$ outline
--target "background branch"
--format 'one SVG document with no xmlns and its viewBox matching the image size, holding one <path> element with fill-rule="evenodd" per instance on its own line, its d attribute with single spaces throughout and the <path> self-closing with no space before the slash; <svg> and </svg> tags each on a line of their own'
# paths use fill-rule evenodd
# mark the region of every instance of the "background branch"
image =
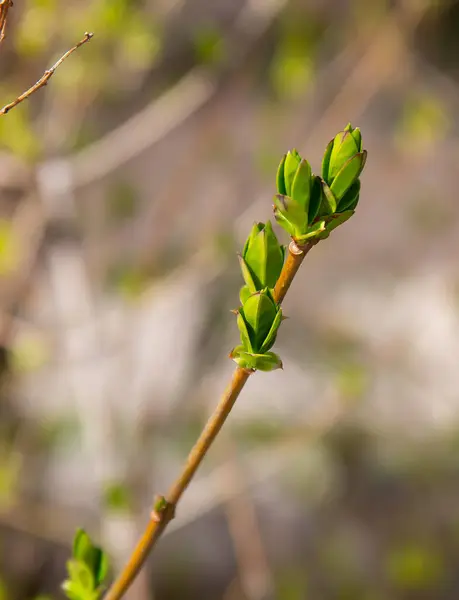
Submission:
<svg viewBox="0 0 459 600">
<path fill-rule="evenodd" d="M 50 69 L 46 70 L 40 79 L 36 83 L 10 103 L 5 105 L 0 111 L 0 116 L 8 113 L 13 108 L 28 98 L 33 94 L 46 85 L 56 70 L 64 61 L 68 57 L 81 46 L 89 41 L 93 36 L 93 34 L 86 32 L 83 38 L 63 55 L 61 57 Z M 7 6 L 0 12 L 0 42 L 3 38 L 1 36 L 4 36 L 4 29 L 6 22 L 6 14 L 9 7 L 8 0 L 6 0 Z"/>
</svg>

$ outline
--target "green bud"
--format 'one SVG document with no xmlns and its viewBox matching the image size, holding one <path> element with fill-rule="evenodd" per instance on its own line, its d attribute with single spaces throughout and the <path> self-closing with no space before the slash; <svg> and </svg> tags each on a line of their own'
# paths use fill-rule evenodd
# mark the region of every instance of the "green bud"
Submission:
<svg viewBox="0 0 459 600">
<path fill-rule="evenodd" d="M 303 209 L 307 214 L 310 200 L 312 181 L 312 175 L 311 168 L 308 162 L 300 156 L 296 150 L 291 150 L 283 158 L 279 166 L 277 176 L 277 188 L 278 194 L 293 198 Z"/>
<path fill-rule="evenodd" d="M 283 366 L 277 355 L 269 351 L 274 344 L 278 330 L 283 318 L 281 309 L 275 302 L 269 288 L 264 289 L 249 296 L 245 301 L 243 305 L 237 312 L 237 322 L 240 333 L 241 345 L 236 347 L 229 355 L 240 367 L 269 371 Z"/>
<path fill-rule="evenodd" d="M 108 561 L 107 556 L 102 549 L 94 545 L 86 532 L 82 529 L 78 529 L 75 535 L 73 543 L 73 557 L 77 562 L 82 563 L 89 569 L 94 579 L 96 585 L 100 585 L 107 575 L 108 569 Z"/>
<path fill-rule="evenodd" d="M 291 237 L 298 241 L 302 239 L 309 239 L 314 236 L 308 235 L 316 229 L 315 219 L 322 214 L 330 214 L 330 211 L 323 212 L 323 192 L 321 188 L 321 178 L 313 174 L 309 163 L 299 155 L 296 150 L 291 150 L 281 161 L 277 175 L 277 187 L 278 193 L 274 199 L 274 214 L 277 221 L 287 232 Z"/>
<path fill-rule="evenodd" d="M 357 154 L 352 157 L 345 163 L 337 174 L 330 186 L 330 189 L 338 201 L 343 197 L 348 190 L 358 179 L 365 165 L 367 153 L 364 151 Z"/>
<path fill-rule="evenodd" d="M 308 163 L 294 150 L 285 155 L 279 167 L 277 177 L 277 194 L 274 199 L 274 214 L 277 221 L 296 242 L 303 243 L 307 241 L 325 239 L 336 226 L 348 219 L 355 209 L 359 200 L 360 186 L 359 178 L 365 164 L 367 152 L 363 149 L 361 131 L 348 124 L 328 145 L 322 162 L 322 178 L 314 175 Z M 336 216 L 346 212 L 346 217 L 342 219 Z"/>
<path fill-rule="evenodd" d="M 241 294 L 246 298 L 250 295 L 267 287 L 273 289 L 279 277 L 284 263 L 285 249 L 282 245 L 280 245 L 269 221 L 265 224 L 261 223 L 256 223 L 253 227 L 242 252 L 239 258 L 242 273 L 246 284 L 245 289 Z M 241 297 L 242 304 L 245 301 Z"/>
<path fill-rule="evenodd" d="M 294 179 L 298 168 L 301 162 L 301 158 L 298 152 L 294 149 L 288 152 L 283 158 L 279 167 L 277 177 L 278 192 L 290 196 Z"/>
<path fill-rule="evenodd" d="M 246 302 L 239 310 L 239 315 L 244 320 L 251 344 L 251 348 L 254 353 L 266 351 L 274 344 L 274 339 L 271 332 L 273 324 L 277 325 L 276 331 L 280 324 L 280 320 L 282 316 L 281 309 L 277 306 L 268 290 L 264 290 L 250 296 Z M 264 342 L 268 337 L 270 335 L 269 341 L 271 342 L 268 348 Z M 244 340 L 240 340 L 244 345 Z"/>
<path fill-rule="evenodd" d="M 240 333 L 241 345 L 234 349 L 230 355 L 240 367 L 263 370 L 272 370 L 280 367 L 282 363 L 278 357 L 269 351 L 274 344 L 278 330 L 283 318 L 281 308 L 275 303 L 270 289 L 266 288 L 249 296 L 242 307 L 237 310 L 237 322 Z"/>
<path fill-rule="evenodd" d="M 349 123 L 345 129 L 337 134 L 333 140 L 329 143 L 325 152 L 322 164 L 322 177 L 330 187 L 338 173 L 347 161 L 357 154 L 361 153 L 363 148 L 361 132 L 358 128 L 354 129 Z"/>
</svg>

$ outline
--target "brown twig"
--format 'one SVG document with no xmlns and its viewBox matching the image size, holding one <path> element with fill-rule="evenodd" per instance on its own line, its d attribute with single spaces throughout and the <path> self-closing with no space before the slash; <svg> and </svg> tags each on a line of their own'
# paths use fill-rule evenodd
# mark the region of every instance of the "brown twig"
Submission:
<svg viewBox="0 0 459 600">
<path fill-rule="evenodd" d="M 6 28 L 8 12 L 13 5 L 12 0 L 0 0 L 0 44 L 4 40 Z"/>
<path fill-rule="evenodd" d="M 0 116 L 8 113 L 13 108 L 28 98 L 33 94 L 46 85 L 58 67 L 63 63 L 65 59 L 78 49 L 81 46 L 89 41 L 93 36 L 93 34 L 86 32 L 83 38 L 63 55 L 61 57 L 50 69 L 46 70 L 40 79 L 36 83 L 10 103 L 4 106 L 0 111 Z M 0 11 L 0 20 L 2 15 Z"/>
<path fill-rule="evenodd" d="M 118 600 L 122 598 L 141 568 L 151 550 L 169 522 L 173 517 L 177 504 L 197 471 L 211 445 L 224 424 L 240 393 L 249 377 L 254 371 L 237 367 L 229 384 L 218 405 L 188 456 L 185 466 L 181 473 L 170 489 L 166 497 L 159 496 L 156 500 L 149 521 L 143 534 L 126 565 L 105 596 L 105 600 Z M 306 254 L 313 247 L 314 243 L 310 243 L 300 248 L 296 243 L 292 242 L 289 247 L 288 256 L 274 291 L 274 298 L 280 304 L 283 300 L 286 293 Z"/>
</svg>

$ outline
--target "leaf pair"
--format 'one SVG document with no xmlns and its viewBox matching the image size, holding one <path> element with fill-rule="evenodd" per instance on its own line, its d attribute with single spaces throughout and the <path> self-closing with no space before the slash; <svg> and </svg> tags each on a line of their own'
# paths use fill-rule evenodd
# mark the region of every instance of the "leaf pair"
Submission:
<svg viewBox="0 0 459 600">
<path fill-rule="evenodd" d="M 283 266 L 285 255 L 285 247 L 279 243 L 269 220 L 266 224 L 262 223 L 255 223 L 245 244 L 239 259 L 242 274 L 246 285 L 240 290 L 240 300 L 243 305 L 250 295 L 266 288 L 273 289 L 279 277 Z"/>
<path fill-rule="evenodd" d="M 84 530 L 78 529 L 75 535 L 73 546 L 72 559 L 68 561 L 67 566 L 69 578 L 63 583 L 62 587 L 66 595 L 69 600 L 99 600 L 103 590 L 103 584 L 107 576 L 109 566 L 107 556 L 103 550 L 93 544 L 90 538 Z"/>
</svg>

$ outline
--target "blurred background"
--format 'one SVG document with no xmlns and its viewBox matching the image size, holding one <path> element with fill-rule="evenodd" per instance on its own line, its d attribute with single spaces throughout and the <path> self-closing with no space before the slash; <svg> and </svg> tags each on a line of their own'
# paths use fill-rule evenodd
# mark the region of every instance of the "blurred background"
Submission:
<svg viewBox="0 0 459 600">
<path fill-rule="evenodd" d="M 233 314 L 242 282 L 236 257 L 254 220 L 269 220 L 277 166 L 283 153 L 294 146 L 318 169 L 327 142 L 350 121 L 361 128 L 369 154 L 357 215 L 311 252 L 284 303 L 287 316 L 275 347 L 284 360 L 285 371 L 252 377 L 161 542 L 127 597 L 133 600 L 447 600 L 459 597 L 459 293 L 457 171 L 459 156 L 459 1 L 437 0 L 25 0 L 14 4 L 0 58 L 0 97 L 6 103 L 27 88 L 87 30 L 96 32 L 93 40 L 70 57 L 46 87 L 0 120 L 0 600 L 58 600 L 74 530 L 81 525 L 111 554 L 114 572 L 123 564 L 147 520 L 154 494 L 166 492 L 235 367 L 226 356 L 239 338 Z"/>
</svg>

